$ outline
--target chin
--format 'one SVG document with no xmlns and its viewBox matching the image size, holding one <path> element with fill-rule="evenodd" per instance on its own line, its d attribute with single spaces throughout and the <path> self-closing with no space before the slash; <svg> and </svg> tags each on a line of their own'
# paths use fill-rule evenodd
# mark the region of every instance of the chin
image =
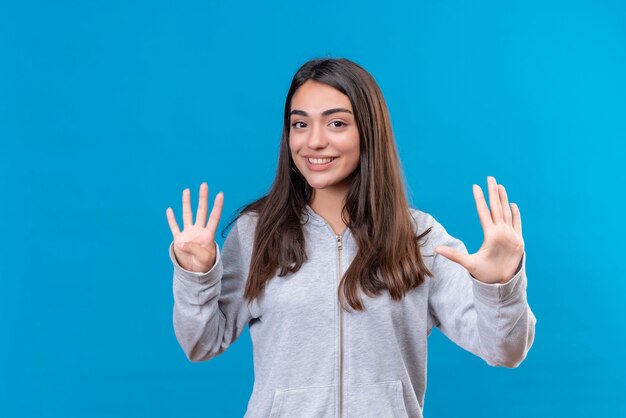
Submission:
<svg viewBox="0 0 626 418">
<path fill-rule="evenodd" d="M 318 183 L 312 182 L 314 183 L 308 182 L 307 182 L 310 187 L 316 189 L 322 189 L 332 186 L 326 183 Z"/>
</svg>

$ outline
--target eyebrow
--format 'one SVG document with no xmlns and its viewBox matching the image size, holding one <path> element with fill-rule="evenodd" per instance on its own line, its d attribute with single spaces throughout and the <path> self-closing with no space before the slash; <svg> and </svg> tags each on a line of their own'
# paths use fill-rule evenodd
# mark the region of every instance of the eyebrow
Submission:
<svg viewBox="0 0 626 418">
<path fill-rule="evenodd" d="M 349 110 L 344 108 L 333 108 L 326 110 L 321 113 L 322 116 L 326 116 L 335 113 L 342 112 L 346 112 L 351 114 L 353 113 Z M 290 112 L 290 115 L 299 115 L 307 117 L 308 115 L 305 111 L 296 109 L 295 109 Z"/>
</svg>

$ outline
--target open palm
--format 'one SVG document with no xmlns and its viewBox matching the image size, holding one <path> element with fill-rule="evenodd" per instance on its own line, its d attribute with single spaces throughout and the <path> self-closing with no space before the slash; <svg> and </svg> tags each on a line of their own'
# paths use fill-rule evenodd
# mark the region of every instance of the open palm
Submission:
<svg viewBox="0 0 626 418">
<path fill-rule="evenodd" d="M 173 236 L 175 256 L 180 266 L 187 270 L 197 272 L 207 272 L 214 265 L 216 257 L 215 236 L 223 206 L 224 199 L 222 191 L 217 194 L 208 222 L 206 220 L 208 209 L 208 186 L 205 182 L 200 187 L 198 208 L 195 223 L 193 223 L 189 189 L 185 189 L 182 196 L 183 212 L 183 222 L 184 228 L 181 232 L 176 221 L 172 208 L 168 207 L 166 213 L 169 226 Z"/>
<path fill-rule="evenodd" d="M 482 282 L 490 284 L 508 282 L 514 275 L 522 259 L 524 251 L 524 243 L 522 235 L 521 218 L 519 209 L 514 202 L 509 205 L 507 196 L 504 186 L 498 185 L 494 177 L 488 176 L 488 187 L 491 211 L 487 206 L 484 195 L 479 185 L 472 185 L 477 209 L 484 235 L 484 241 L 479 250 L 474 254 L 465 254 L 453 248 L 446 246 L 438 246 L 434 251 L 461 265 L 468 270 L 473 277 Z"/>
</svg>

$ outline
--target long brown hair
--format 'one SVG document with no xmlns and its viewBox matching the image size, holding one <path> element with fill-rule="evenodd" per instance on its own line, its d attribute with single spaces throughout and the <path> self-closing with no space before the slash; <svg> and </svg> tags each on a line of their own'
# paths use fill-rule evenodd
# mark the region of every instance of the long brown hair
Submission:
<svg viewBox="0 0 626 418">
<path fill-rule="evenodd" d="M 289 145 L 291 99 L 298 88 L 309 79 L 329 85 L 348 96 L 353 108 L 360 140 L 360 164 L 350 176 L 350 186 L 342 213 L 342 218 L 352 233 L 358 247 L 358 252 L 341 280 L 338 290 L 338 297 L 342 306 L 347 309 L 345 302 L 355 310 L 365 310 L 359 292 L 363 291 L 370 297 L 378 296 L 386 288 L 393 300 L 400 300 L 407 292 L 423 283 L 425 274 L 432 276 L 422 258 L 419 240 L 430 232 L 430 228 L 417 237 L 405 192 L 402 172 L 385 100 L 374 78 L 362 67 L 348 59 L 317 58 L 304 63 L 294 76 L 286 98 L 277 172 L 272 187 L 268 194 L 240 208 L 230 225 L 246 212 L 255 212 L 258 216 L 251 260 L 244 295 L 249 302 L 261 295 L 267 282 L 277 274 L 281 276 L 297 272 L 307 259 L 301 221 L 303 212 L 311 196 L 311 188 L 299 171 L 291 157 Z"/>
</svg>

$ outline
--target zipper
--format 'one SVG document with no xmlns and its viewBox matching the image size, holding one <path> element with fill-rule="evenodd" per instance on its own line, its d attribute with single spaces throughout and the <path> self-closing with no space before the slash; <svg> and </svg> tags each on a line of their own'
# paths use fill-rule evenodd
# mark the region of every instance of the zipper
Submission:
<svg viewBox="0 0 626 418">
<path fill-rule="evenodd" d="M 342 312 L 343 310 L 340 302 L 338 300 L 339 310 L 339 343 L 340 347 L 339 366 L 339 418 L 343 417 L 342 416 L 342 401 L 343 393 L 342 395 L 343 369 L 343 329 Z M 336 235 L 337 243 L 338 277 L 338 285 L 340 284 L 342 276 L 341 273 L 341 259 L 342 241 L 342 237 L 341 233 Z"/>
</svg>

